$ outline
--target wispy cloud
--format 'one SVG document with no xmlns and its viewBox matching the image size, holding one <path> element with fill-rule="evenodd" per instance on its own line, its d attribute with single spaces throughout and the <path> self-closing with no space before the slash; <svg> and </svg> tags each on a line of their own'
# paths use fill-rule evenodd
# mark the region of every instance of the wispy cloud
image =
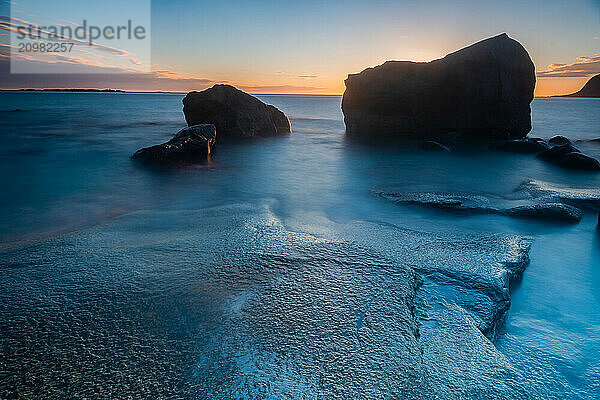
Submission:
<svg viewBox="0 0 600 400">
<path fill-rule="evenodd" d="M 78 38 L 62 36 L 56 33 L 57 39 L 51 39 L 51 36 L 56 34 L 53 32 L 49 32 L 46 28 L 34 23 L 20 19 L 8 16 L 0 16 L 0 29 L 3 29 L 7 31 L 17 32 L 17 28 L 21 26 L 31 26 L 35 34 L 40 35 L 38 42 L 45 41 L 67 41 L 76 45 L 87 47 L 93 47 L 94 49 L 118 56 L 127 57 L 133 54 L 125 50 L 124 50 L 109 46 L 96 43 L 91 46 L 87 40 L 79 40 Z M 70 22 L 68 23 L 75 26 L 81 26 Z M 59 25 L 56 27 L 62 27 L 67 25 Z"/>
<path fill-rule="evenodd" d="M 0 43 L 0 88 L 14 89 L 23 88 L 114 88 L 129 90 L 155 90 L 184 92 L 194 90 L 202 90 L 216 83 L 230 83 L 249 93 L 306 93 L 323 92 L 326 88 L 306 85 L 274 84 L 270 85 L 252 84 L 243 85 L 228 81 L 219 81 L 174 71 L 170 66 L 149 65 L 154 69 L 150 72 L 140 72 L 138 67 L 143 65 L 134 55 L 124 50 L 98 44 L 91 46 L 85 41 L 74 39 L 68 40 L 75 43 L 72 53 L 53 55 L 52 59 L 42 59 L 13 52 L 12 57 L 24 58 L 33 63 L 42 63 L 46 65 L 75 65 L 87 67 L 88 74 L 64 74 L 52 73 L 55 69 L 49 69 L 47 73 L 9 75 L 9 57 L 14 46 Z M 0 31 L 13 32 L 21 25 L 29 25 L 28 21 L 0 15 Z M 309 73 L 295 73 L 277 72 L 278 75 L 301 80 L 318 78 L 320 76 Z M 127 61 L 117 65 L 114 58 Z M 36 39 L 31 42 L 42 42 L 43 38 Z M 66 21 L 66 24 L 77 26 L 73 22 Z M 40 30 L 46 37 L 47 30 Z"/>
<path fill-rule="evenodd" d="M 586 56 L 578 57 L 577 62 L 569 64 L 550 64 L 546 70 L 537 72 L 537 76 L 542 78 L 549 77 L 559 77 L 563 78 L 572 77 L 588 77 L 600 73 L 600 55 L 594 55 L 592 56 Z"/>
<path fill-rule="evenodd" d="M 193 90 L 202 90 L 215 83 L 213 80 L 172 71 L 163 68 L 152 72 L 143 73 L 123 68 L 110 68 L 98 60 L 87 57 L 82 57 L 76 54 L 86 52 L 79 48 L 77 53 L 59 55 L 53 62 L 65 64 L 71 64 L 86 65 L 91 73 L 79 74 L 48 73 L 22 74 L 9 74 L 10 68 L 9 62 L 11 45 L 0 43 L 0 88 L 5 89 L 34 88 L 109 88 L 145 91 L 157 90 L 164 91 L 178 91 L 183 92 Z M 31 58 L 31 62 L 41 62 Z"/>
</svg>

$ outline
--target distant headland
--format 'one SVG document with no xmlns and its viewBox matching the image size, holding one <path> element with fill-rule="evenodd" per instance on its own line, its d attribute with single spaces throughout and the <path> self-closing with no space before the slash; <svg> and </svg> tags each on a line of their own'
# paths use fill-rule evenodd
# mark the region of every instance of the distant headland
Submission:
<svg viewBox="0 0 600 400">
<path fill-rule="evenodd" d="M 102 89 L 98 88 L 20 88 L 18 89 L 0 89 L 0 92 L 88 92 L 111 93 L 185 93 L 183 92 L 156 91 L 141 91 L 117 89 L 105 88 Z"/>
<path fill-rule="evenodd" d="M 126 92 L 125 90 L 115 89 L 111 89 L 107 88 L 105 89 L 83 88 L 25 88 L 21 89 L 2 89 L 2 91 L 36 91 L 34 92 L 40 91 L 44 92 L 48 91 L 53 92 L 57 91 L 62 92 Z"/>
<path fill-rule="evenodd" d="M 582 89 L 577 92 L 571 94 L 558 96 L 553 97 L 575 97 L 596 98 L 600 98 L 600 74 L 597 74 L 588 80 L 586 84 L 584 85 Z"/>
</svg>

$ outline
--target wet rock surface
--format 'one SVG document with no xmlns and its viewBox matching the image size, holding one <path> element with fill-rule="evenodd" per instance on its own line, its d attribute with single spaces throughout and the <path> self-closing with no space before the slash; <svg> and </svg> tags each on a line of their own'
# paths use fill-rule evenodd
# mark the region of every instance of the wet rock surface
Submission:
<svg viewBox="0 0 600 400">
<path fill-rule="evenodd" d="M 202 125 L 196 125 L 180 130 L 172 139 L 165 143 L 141 149 L 132 155 L 133 159 L 148 163 L 174 163 L 200 161 L 205 160 L 211 153 L 216 141 L 216 129 L 214 125 L 206 124 Z"/>
<path fill-rule="evenodd" d="M 450 54 L 441 59 L 425 63 L 402 61 L 389 61 L 379 66 L 348 76 L 342 104 L 347 134 L 360 136 L 423 139 L 438 138 L 450 132 L 459 132 L 467 138 L 488 139 L 524 138 L 531 129 L 530 105 L 535 84 L 535 68 L 526 50 L 518 42 L 502 34 L 479 42 Z"/>
<path fill-rule="evenodd" d="M 593 158 L 578 152 L 573 152 L 565 155 L 558 163 L 562 167 L 571 169 L 589 171 L 600 171 L 600 162 Z"/>
<path fill-rule="evenodd" d="M 29 398 L 42 391 L 48 397 L 90 398 L 98 395 L 123 398 L 132 393 L 142 397 L 257 398 L 378 398 L 390 396 L 420 399 L 466 396 L 472 398 L 524 398 L 528 392 L 518 374 L 489 341 L 510 304 L 510 282 L 522 273 L 528 262 L 529 239 L 516 236 L 454 233 L 430 234 L 403 229 L 392 225 L 359 221 L 343 225 L 333 224 L 327 238 L 287 229 L 266 206 L 234 205 L 199 211 L 133 213 L 91 230 L 65 236 L 31 246 L 29 254 L 18 251 L 0 253 L 2 331 L 0 361 L 5 375 L 0 397 L 11 397 L 16 393 Z"/>
<path fill-rule="evenodd" d="M 584 212 L 563 198 L 544 195 L 532 196 L 535 192 L 528 192 L 527 196 L 512 195 L 503 197 L 488 195 L 432 192 L 401 192 L 380 190 L 374 189 L 373 193 L 382 197 L 400 204 L 413 205 L 442 210 L 465 215 L 490 214 L 504 215 L 517 218 L 535 219 L 543 221 L 577 223 L 582 219 Z M 516 191 L 526 191 L 527 186 L 523 185 Z"/>
<path fill-rule="evenodd" d="M 538 204 L 519 206 L 514 207 L 503 211 L 504 214 L 515 217 L 537 219 L 551 221 L 578 222 L 583 218 L 583 211 L 573 206 L 560 203 L 544 203 L 542 204 Z"/>
<path fill-rule="evenodd" d="M 600 209 L 600 189 L 596 188 L 577 188 L 565 186 L 537 180 L 528 180 L 521 184 L 517 190 L 517 193 L 524 193 L 534 198 L 540 199 L 544 201 L 550 201 L 559 202 L 572 205 L 576 207 L 587 209 Z"/>
<path fill-rule="evenodd" d="M 292 132 L 288 118 L 283 113 L 273 106 L 264 103 L 255 97 L 229 85 L 216 85 L 201 92 L 189 92 L 183 100 L 183 110 L 188 125 L 205 124 L 215 124 L 219 137 L 219 141 L 230 139 L 235 139 L 255 137 L 268 137 Z"/>
<path fill-rule="evenodd" d="M 417 293 L 417 314 L 420 320 L 420 341 L 423 347 L 423 361 L 429 393 L 424 394 L 422 398 L 529 398 L 531 391 L 522 382 L 519 371 L 514 368 L 495 347 L 492 341 L 510 305 L 510 284 L 521 276 L 529 262 L 528 252 L 530 244 L 530 239 L 517 236 L 492 234 L 486 235 L 456 233 L 451 235 L 422 233 L 403 229 L 389 224 L 364 223 L 349 224 L 343 237 L 361 243 L 366 243 L 388 257 L 408 264 L 422 276 L 423 282 Z"/>
</svg>

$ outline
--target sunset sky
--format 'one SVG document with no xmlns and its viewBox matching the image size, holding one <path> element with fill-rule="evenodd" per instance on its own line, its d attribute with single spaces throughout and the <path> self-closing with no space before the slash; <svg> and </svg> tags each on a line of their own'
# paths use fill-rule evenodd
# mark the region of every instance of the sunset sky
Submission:
<svg viewBox="0 0 600 400">
<path fill-rule="evenodd" d="M 252 93 L 303 93 L 342 94 L 346 76 L 391 59 L 400 60 L 429 61 L 482 39 L 504 32 L 521 43 L 529 52 L 536 66 L 538 81 L 535 95 L 542 96 L 570 93 L 579 89 L 589 77 L 600 72 L 600 0 L 544 1 L 467 1 L 454 2 L 428 1 L 319 1 L 307 0 L 295 2 L 271 1 L 225 1 L 153 0 L 151 11 L 151 72 L 131 74 L 10 74 L 8 54 L 10 50 L 9 26 L 11 2 L 1 0 L 0 11 L 4 28 L 0 30 L 2 47 L 0 88 L 45 87 L 68 87 L 115 88 L 144 91 L 148 90 L 183 91 L 203 89 L 215 83 L 230 83 Z M 16 0 L 11 6 L 20 6 Z"/>
</svg>

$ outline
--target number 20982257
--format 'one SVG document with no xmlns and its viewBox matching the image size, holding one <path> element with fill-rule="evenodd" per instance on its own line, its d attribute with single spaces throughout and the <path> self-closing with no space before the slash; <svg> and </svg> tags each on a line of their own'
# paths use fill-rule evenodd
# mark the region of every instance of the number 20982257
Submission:
<svg viewBox="0 0 600 400">
<path fill-rule="evenodd" d="M 20 53 L 27 52 L 43 52 L 64 53 L 71 52 L 73 47 L 74 43 L 18 43 L 18 50 Z"/>
</svg>

